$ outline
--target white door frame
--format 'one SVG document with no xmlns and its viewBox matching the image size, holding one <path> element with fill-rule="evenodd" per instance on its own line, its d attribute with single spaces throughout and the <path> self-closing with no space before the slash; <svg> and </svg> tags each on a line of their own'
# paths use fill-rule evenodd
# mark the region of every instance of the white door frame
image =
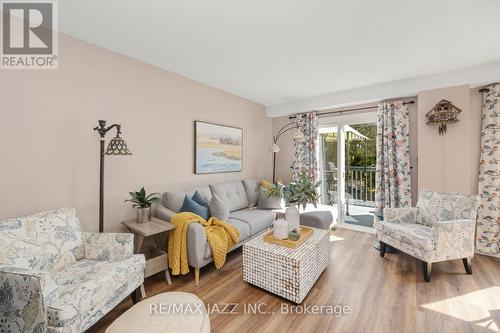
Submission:
<svg viewBox="0 0 500 333">
<path fill-rule="evenodd" d="M 374 229 L 362 226 L 353 225 L 345 223 L 345 143 L 345 133 L 344 129 L 346 125 L 353 124 L 372 123 L 377 121 L 377 112 L 371 112 L 357 113 L 349 115 L 342 115 L 330 117 L 320 118 L 319 127 L 327 127 L 336 126 L 338 139 L 337 144 L 337 207 L 338 215 L 337 220 L 334 226 L 341 228 L 370 233 L 374 233 Z"/>
</svg>

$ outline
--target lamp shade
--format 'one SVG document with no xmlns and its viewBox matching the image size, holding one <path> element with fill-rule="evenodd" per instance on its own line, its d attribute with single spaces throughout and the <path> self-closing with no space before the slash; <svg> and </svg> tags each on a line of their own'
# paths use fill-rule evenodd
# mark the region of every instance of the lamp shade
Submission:
<svg viewBox="0 0 500 333">
<path fill-rule="evenodd" d="M 104 155 L 132 155 L 132 154 L 129 150 L 125 141 L 121 138 L 119 134 L 117 134 L 109 143 L 108 147 L 104 153 Z"/>
<path fill-rule="evenodd" d="M 279 146 L 275 143 L 273 143 L 271 147 L 269 149 L 271 152 L 276 153 L 280 151 L 280 150 Z"/>
</svg>

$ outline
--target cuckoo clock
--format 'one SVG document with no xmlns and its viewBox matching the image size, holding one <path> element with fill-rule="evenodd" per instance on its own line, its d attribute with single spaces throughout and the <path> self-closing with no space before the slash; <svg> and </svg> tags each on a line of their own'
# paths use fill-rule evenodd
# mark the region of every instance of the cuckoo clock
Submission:
<svg viewBox="0 0 500 333">
<path fill-rule="evenodd" d="M 441 136 L 447 131 L 447 123 L 454 123 L 460 121 L 457 117 L 462 110 L 454 105 L 449 101 L 443 99 L 438 103 L 426 114 L 427 120 L 427 124 L 438 124 L 438 131 Z"/>
</svg>

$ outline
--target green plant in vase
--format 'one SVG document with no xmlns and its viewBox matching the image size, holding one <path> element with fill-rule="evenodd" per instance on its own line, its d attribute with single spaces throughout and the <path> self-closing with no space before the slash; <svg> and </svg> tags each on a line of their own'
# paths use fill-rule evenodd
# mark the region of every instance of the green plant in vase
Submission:
<svg viewBox="0 0 500 333">
<path fill-rule="evenodd" d="M 285 186 L 278 182 L 274 184 L 273 184 L 269 187 L 263 189 L 263 195 L 265 198 L 269 198 L 282 199 L 284 195 L 284 190 Z"/>
<path fill-rule="evenodd" d="M 318 187 L 320 186 L 320 182 L 315 182 L 313 177 L 311 177 L 307 171 L 301 171 L 297 176 L 295 180 L 285 187 L 284 192 L 284 196 L 289 206 L 286 210 L 285 214 L 285 218 L 289 223 L 289 230 L 298 232 L 300 238 L 300 208 L 305 209 L 308 203 L 312 203 L 316 207 L 320 195 L 318 192 Z"/>
<path fill-rule="evenodd" d="M 316 208 L 320 195 L 318 189 L 322 181 L 315 182 L 313 177 L 310 176 L 307 171 L 301 171 L 298 175 L 295 181 L 291 182 L 284 190 L 284 196 L 288 203 L 296 205 L 305 209 L 308 203 L 313 204 Z"/>
<path fill-rule="evenodd" d="M 131 198 L 124 201 L 133 203 L 133 207 L 137 209 L 137 222 L 142 223 L 151 221 L 151 208 L 152 204 L 160 204 L 161 200 L 158 193 L 152 193 L 147 195 L 143 186 L 140 191 L 134 192 L 129 192 Z"/>
</svg>

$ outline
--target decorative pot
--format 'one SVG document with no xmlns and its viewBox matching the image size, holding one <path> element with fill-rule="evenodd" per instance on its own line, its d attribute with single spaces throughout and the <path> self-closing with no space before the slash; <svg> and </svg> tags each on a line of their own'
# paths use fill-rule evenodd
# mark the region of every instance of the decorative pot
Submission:
<svg viewBox="0 0 500 333">
<path fill-rule="evenodd" d="M 296 230 L 293 230 L 289 233 L 288 238 L 288 239 L 292 241 L 296 241 L 300 239 L 300 231 L 298 229 L 294 229 Z"/>
<path fill-rule="evenodd" d="M 282 240 L 287 238 L 289 233 L 288 226 L 288 222 L 284 219 L 277 219 L 273 224 L 273 236 L 278 239 Z"/>
<path fill-rule="evenodd" d="M 146 223 L 151 221 L 151 207 L 147 207 L 145 208 L 137 208 L 137 222 L 140 223 Z"/>
<path fill-rule="evenodd" d="M 298 209 L 295 204 L 290 204 L 288 208 L 286 209 L 285 214 L 285 220 L 288 222 L 289 228 L 288 227 L 289 232 L 293 230 L 299 230 L 300 228 L 300 213 Z"/>
</svg>

